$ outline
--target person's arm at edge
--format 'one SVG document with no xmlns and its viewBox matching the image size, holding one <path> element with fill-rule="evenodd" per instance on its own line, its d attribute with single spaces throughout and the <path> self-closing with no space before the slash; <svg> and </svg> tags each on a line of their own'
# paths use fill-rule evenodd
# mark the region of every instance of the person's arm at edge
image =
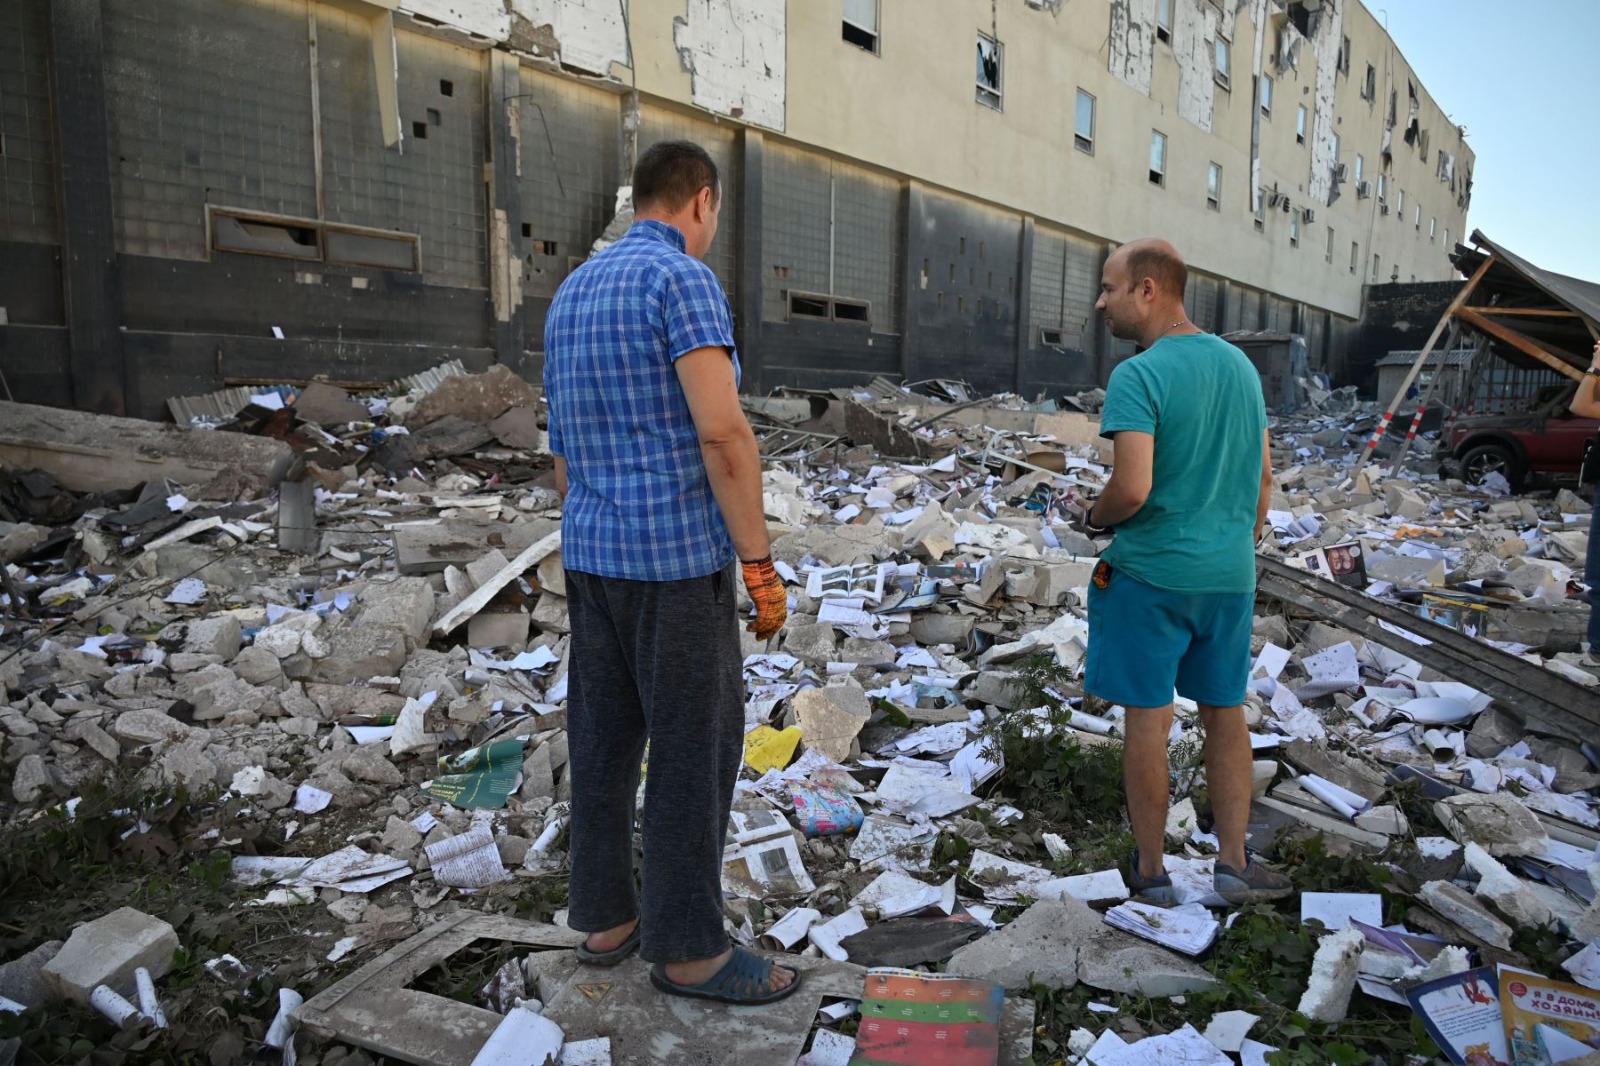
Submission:
<svg viewBox="0 0 1600 1066">
<path fill-rule="evenodd" d="M 1271 462 L 1270 443 L 1270 435 L 1268 431 L 1263 431 L 1262 471 L 1255 524 L 1252 539 L 1259 538 L 1266 520 L 1274 484 Z"/>
<path fill-rule="evenodd" d="M 565 457 L 561 455 L 553 455 L 555 488 L 559 495 L 564 499 L 568 491 L 567 468 Z"/>
<path fill-rule="evenodd" d="M 673 362 L 687 401 L 699 441 L 710 484 L 739 559 L 747 561 L 765 558 L 771 552 L 764 511 L 758 443 L 739 402 L 732 360 L 726 348 L 718 346 L 693 349 Z"/>
<path fill-rule="evenodd" d="M 1600 418 L 1600 375 L 1590 373 L 1585 375 L 1579 384 L 1569 405 L 1569 409 L 1577 416 L 1587 418 Z M 1600 367 L 1600 342 L 1596 342 L 1590 368 Z"/>
<path fill-rule="evenodd" d="M 1114 526 L 1134 517 L 1147 501 L 1153 480 L 1154 435 L 1150 433 L 1122 429 L 1113 436 L 1113 472 L 1089 515 L 1089 522 L 1098 527 Z"/>
</svg>

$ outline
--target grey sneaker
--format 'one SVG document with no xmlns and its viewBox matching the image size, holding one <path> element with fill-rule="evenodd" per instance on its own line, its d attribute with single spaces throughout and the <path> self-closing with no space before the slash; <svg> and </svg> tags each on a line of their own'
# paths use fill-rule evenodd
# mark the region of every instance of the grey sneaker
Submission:
<svg viewBox="0 0 1600 1066">
<path fill-rule="evenodd" d="M 1214 889 L 1231 905 L 1277 900 L 1293 894 L 1294 890 L 1289 878 L 1262 865 L 1252 854 L 1245 868 L 1240 870 L 1219 861 L 1214 865 Z"/>
<path fill-rule="evenodd" d="M 1142 877 L 1139 873 L 1139 853 L 1135 848 L 1128 863 L 1127 880 L 1134 899 L 1157 906 L 1168 907 L 1176 906 L 1178 901 L 1170 876 L 1164 874 L 1149 878 Z"/>
</svg>

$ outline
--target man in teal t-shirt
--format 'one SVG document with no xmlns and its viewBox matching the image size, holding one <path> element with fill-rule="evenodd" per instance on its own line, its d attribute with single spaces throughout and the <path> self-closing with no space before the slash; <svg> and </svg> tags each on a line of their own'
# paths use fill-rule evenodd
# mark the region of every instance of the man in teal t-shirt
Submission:
<svg viewBox="0 0 1600 1066">
<path fill-rule="evenodd" d="M 1292 891 L 1286 878 L 1258 863 L 1245 849 L 1252 780 L 1252 754 L 1242 707 L 1248 678 L 1255 583 L 1255 545 L 1273 485 L 1260 377 L 1240 350 L 1191 324 L 1182 305 L 1187 267 L 1166 241 L 1142 240 L 1123 246 L 1106 261 L 1097 307 L 1115 337 L 1139 342 L 1144 351 L 1116 367 L 1108 383 L 1100 433 L 1114 442 L 1113 477 L 1083 520 L 1092 534 L 1117 534 L 1093 573 L 1088 609 L 1090 633 L 1085 690 L 1126 709 L 1124 773 L 1129 815 L 1137 847 L 1129 863 L 1129 882 L 1139 896 L 1161 904 L 1177 902 L 1162 860 L 1170 784 L 1167 752 L 1175 692 L 1200 704 L 1208 784 L 1220 846 L 1214 877 L 1216 891 L 1234 904 L 1280 898 Z"/>
</svg>

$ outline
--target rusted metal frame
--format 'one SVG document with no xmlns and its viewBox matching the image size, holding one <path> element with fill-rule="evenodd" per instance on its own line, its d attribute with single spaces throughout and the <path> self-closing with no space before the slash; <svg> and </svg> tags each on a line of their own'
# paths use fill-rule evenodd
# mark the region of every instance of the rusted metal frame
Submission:
<svg viewBox="0 0 1600 1066">
<path fill-rule="evenodd" d="M 1585 374 L 1575 366 L 1510 328 L 1495 322 L 1474 310 L 1463 307 L 1457 309 L 1455 313 L 1460 320 L 1529 356 L 1576 381 L 1581 381 Z"/>
</svg>

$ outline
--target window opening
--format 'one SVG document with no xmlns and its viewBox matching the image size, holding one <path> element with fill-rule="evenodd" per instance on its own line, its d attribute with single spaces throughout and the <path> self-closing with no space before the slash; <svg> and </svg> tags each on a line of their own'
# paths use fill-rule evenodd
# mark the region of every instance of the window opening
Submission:
<svg viewBox="0 0 1600 1066">
<path fill-rule="evenodd" d="M 1213 162 L 1208 165 L 1207 188 L 1207 207 L 1215 211 L 1220 210 L 1222 169 L 1219 164 Z"/>
<path fill-rule="evenodd" d="M 1150 145 L 1149 168 L 1148 178 L 1151 184 L 1164 187 L 1165 179 L 1167 141 L 1166 135 L 1158 131 L 1153 131 Z"/>
<path fill-rule="evenodd" d="M 1077 149 L 1092 155 L 1094 146 L 1096 97 L 1078 88 L 1076 99 L 1076 110 L 1074 144 Z"/>
<path fill-rule="evenodd" d="M 1002 110 L 1003 78 L 1003 44 L 980 33 L 977 38 L 976 67 L 976 101 L 997 110 Z"/>
<path fill-rule="evenodd" d="M 874 54 L 878 54 L 879 12 L 878 0 L 844 0 L 842 34 L 844 41 Z"/>
</svg>

